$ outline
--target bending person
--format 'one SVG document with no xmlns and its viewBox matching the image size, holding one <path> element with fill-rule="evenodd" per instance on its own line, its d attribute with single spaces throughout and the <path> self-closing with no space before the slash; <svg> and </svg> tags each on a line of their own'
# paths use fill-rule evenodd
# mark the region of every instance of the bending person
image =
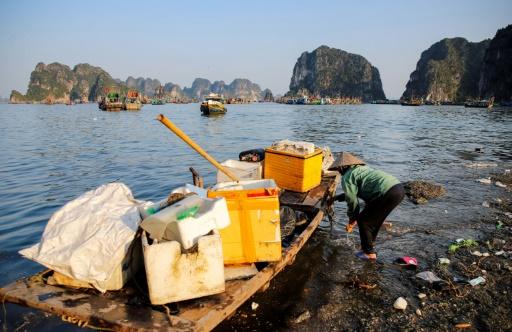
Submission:
<svg viewBox="0 0 512 332">
<path fill-rule="evenodd" d="M 361 243 L 361 251 L 356 253 L 356 257 L 367 260 L 375 260 L 377 257 L 375 249 L 375 241 L 381 226 L 386 218 L 403 199 L 405 194 L 404 188 L 398 179 L 393 176 L 382 171 L 373 169 L 365 165 L 364 161 L 349 153 L 343 152 L 340 157 L 342 161 L 337 163 L 338 167 L 337 170 L 342 174 L 342 188 L 344 193 L 335 197 L 336 200 L 341 201 L 345 200 L 347 203 L 347 213 L 349 220 L 347 227 L 347 231 L 351 231 L 353 225 L 358 224 Z M 360 212 L 359 197 L 366 203 L 364 209 Z"/>
</svg>

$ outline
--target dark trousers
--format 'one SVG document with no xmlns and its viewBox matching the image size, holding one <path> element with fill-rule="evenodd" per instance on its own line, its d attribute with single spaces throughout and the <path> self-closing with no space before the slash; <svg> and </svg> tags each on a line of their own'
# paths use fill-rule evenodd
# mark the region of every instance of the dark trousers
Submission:
<svg viewBox="0 0 512 332">
<path fill-rule="evenodd" d="M 368 203 L 360 214 L 357 221 L 359 229 L 362 251 L 368 254 L 375 253 L 374 244 L 379 230 L 386 218 L 403 199 L 405 194 L 402 184 L 397 184 L 391 188 L 382 196 Z"/>
</svg>

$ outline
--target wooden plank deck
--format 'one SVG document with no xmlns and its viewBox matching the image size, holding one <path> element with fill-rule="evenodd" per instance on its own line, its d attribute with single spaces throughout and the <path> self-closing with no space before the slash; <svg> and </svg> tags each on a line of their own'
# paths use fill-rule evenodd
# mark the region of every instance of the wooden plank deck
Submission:
<svg viewBox="0 0 512 332">
<path fill-rule="evenodd" d="M 296 237 L 289 247 L 283 249 L 282 260 L 270 263 L 250 279 L 227 281 L 225 293 L 178 303 L 178 313 L 172 314 L 163 306 L 153 306 L 141 303 L 137 290 L 129 287 L 120 291 L 102 294 L 94 290 L 74 289 L 49 285 L 44 281 L 51 271 L 45 271 L 28 278 L 20 280 L 0 289 L 0 299 L 25 306 L 34 308 L 61 316 L 67 321 L 83 326 L 110 328 L 121 331 L 209 331 L 233 313 L 258 290 L 265 289 L 269 282 L 288 265 L 293 263 L 297 254 L 307 241 L 324 217 L 323 209 L 331 203 L 330 198 L 334 193 L 339 182 L 339 176 L 323 177 L 321 185 L 306 194 L 299 194 L 285 191 L 280 198 L 281 204 L 307 212 L 314 213 L 314 217 L 300 235 Z"/>
</svg>

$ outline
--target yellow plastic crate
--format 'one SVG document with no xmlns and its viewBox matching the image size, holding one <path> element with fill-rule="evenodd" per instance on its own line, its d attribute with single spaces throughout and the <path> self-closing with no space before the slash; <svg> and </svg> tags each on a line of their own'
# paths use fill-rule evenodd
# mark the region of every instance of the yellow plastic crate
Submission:
<svg viewBox="0 0 512 332">
<path fill-rule="evenodd" d="M 226 199 L 231 221 L 229 227 L 219 230 L 221 237 L 225 264 L 234 264 L 258 262 L 277 261 L 281 259 L 281 244 L 278 188 L 273 180 L 253 180 L 251 181 L 227 182 L 219 184 L 208 191 L 208 198 L 222 197 Z"/>
<path fill-rule="evenodd" d="M 316 148 L 314 153 L 305 155 L 295 154 L 287 152 L 278 151 L 271 148 L 265 149 L 264 174 L 264 179 L 274 179 L 279 187 L 285 189 L 298 192 L 305 192 L 321 184 L 322 162 L 323 155 L 321 148 Z"/>
</svg>

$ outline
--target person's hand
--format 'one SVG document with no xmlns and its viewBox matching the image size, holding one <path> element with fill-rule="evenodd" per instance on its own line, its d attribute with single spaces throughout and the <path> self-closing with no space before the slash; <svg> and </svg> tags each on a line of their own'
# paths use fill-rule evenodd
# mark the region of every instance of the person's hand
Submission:
<svg viewBox="0 0 512 332">
<path fill-rule="evenodd" d="M 349 220 L 349 222 L 346 226 L 345 228 L 347 233 L 351 233 L 353 230 L 353 229 L 357 224 L 357 220 Z"/>
</svg>

